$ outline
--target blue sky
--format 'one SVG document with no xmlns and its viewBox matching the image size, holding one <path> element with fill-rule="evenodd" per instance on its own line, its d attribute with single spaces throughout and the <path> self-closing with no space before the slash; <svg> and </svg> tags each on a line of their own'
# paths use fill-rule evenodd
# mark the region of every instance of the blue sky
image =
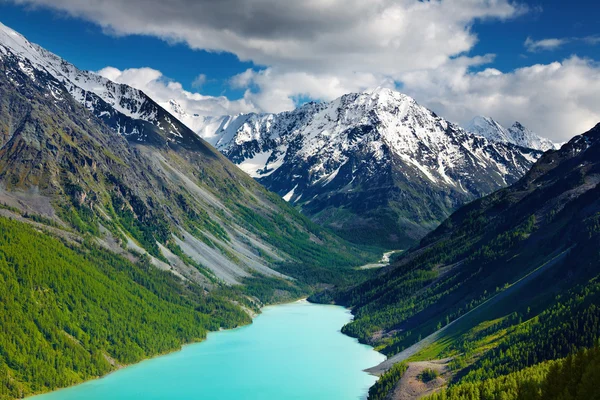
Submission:
<svg viewBox="0 0 600 400">
<path fill-rule="evenodd" d="M 367 90 L 379 85 L 393 86 L 406 92 L 445 117 L 460 123 L 477 114 L 490 115 L 506 124 L 518 119 L 553 138 L 564 137 L 557 129 L 582 129 L 600 116 L 594 110 L 597 97 L 592 92 L 578 94 L 573 82 L 594 90 L 600 55 L 599 5 L 592 1 L 558 1 L 467 0 L 420 2 L 413 0 L 376 0 L 382 11 L 369 14 L 358 1 L 340 2 L 337 9 L 325 6 L 317 10 L 294 3 L 282 8 L 276 0 L 257 1 L 227 0 L 220 9 L 209 1 L 110 0 L 102 3 L 71 0 L 0 0 L 0 21 L 81 68 L 96 71 L 108 66 L 123 70 L 132 69 L 129 78 L 141 67 L 159 71 L 161 86 L 142 78 L 123 82 L 139 86 L 161 102 L 172 96 L 193 112 L 281 111 L 307 99 L 329 100 L 349 91 Z M 571 117 L 548 120 L 562 108 L 576 110 Z M 573 94 L 549 96 L 541 88 L 556 85 L 552 93 L 569 89 Z M 163 87 L 167 82 L 180 82 L 180 94 Z M 201 73 L 207 78 L 201 86 L 192 84 Z M 405 30 L 394 28 L 398 21 L 405 21 Z M 538 64 L 546 66 L 541 72 L 532 67 Z M 523 112 L 523 104 L 530 104 L 528 112 Z M 394 14 L 398 19 L 387 21 Z"/>
<path fill-rule="evenodd" d="M 158 38 L 144 35 L 120 36 L 104 33 L 102 28 L 95 24 L 78 18 L 74 18 L 53 10 L 19 6 L 0 2 L 0 22 L 14 29 L 25 36 L 31 41 L 57 54 L 82 69 L 97 71 L 109 65 L 121 69 L 144 67 L 151 67 L 164 72 L 165 76 L 180 82 L 188 89 L 193 89 L 192 83 L 199 74 L 207 75 L 207 82 L 203 87 L 203 92 L 215 96 L 226 94 L 232 97 L 240 97 L 244 92 L 232 89 L 228 83 L 229 78 L 253 66 L 251 62 L 240 62 L 237 57 L 230 53 L 193 50 L 184 44 L 169 43 Z"/>
</svg>

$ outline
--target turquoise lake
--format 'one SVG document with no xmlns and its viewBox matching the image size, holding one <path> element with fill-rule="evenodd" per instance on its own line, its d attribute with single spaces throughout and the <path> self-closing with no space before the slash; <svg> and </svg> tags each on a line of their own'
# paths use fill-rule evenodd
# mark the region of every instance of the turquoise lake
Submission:
<svg viewBox="0 0 600 400">
<path fill-rule="evenodd" d="M 384 356 L 340 332 L 341 327 L 352 319 L 350 312 L 342 307 L 311 304 L 305 301 L 265 308 L 251 325 L 233 330 L 211 333 L 206 341 L 184 347 L 181 351 L 142 362 L 115 372 L 105 377 L 76 386 L 32 398 L 36 400 L 143 400 L 161 399 L 280 400 L 292 399 L 305 400 L 342 400 L 365 399 L 368 389 L 377 379 L 362 371 L 384 360 Z"/>
</svg>

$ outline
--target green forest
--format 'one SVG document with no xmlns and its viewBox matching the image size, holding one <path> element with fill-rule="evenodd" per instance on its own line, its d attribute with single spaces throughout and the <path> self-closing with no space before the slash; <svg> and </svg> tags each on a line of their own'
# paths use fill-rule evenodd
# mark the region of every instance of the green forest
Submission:
<svg viewBox="0 0 600 400">
<path fill-rule="evenodd" d="M 598 387 L 600 380 L 600 347 L 597 345 L 590 349 L 584 349 L 560 360 L 544 362 L 536 365 L 510 374 L 471 383 L 467 382 L 456 385 L 426 398 L 428 400 L 468 400 L 472 399 L 493 400 L 592 400 L 600 398 Z"/>
<path fill-rule="evenodd" d="M 233 327 L 250 322 L 250 316 L 229 302 L 236 293 L 206 295 L 203 289 L 191 284 L 185 284 L 169 272 L 163 272 L 148 264 L 144 257 L 137 264 L 101 249 L 88 240 L 81 245 L 40 232 L 32 226 L 0 217 L 0 336 L 0 399 L 10 399 L 75 384 L 89 378 L 101 376 L 121 365 L 133 363 L 148 357 L 178 349 L 183 344 L 204 339 L 208 330 Z"/>
</svg>

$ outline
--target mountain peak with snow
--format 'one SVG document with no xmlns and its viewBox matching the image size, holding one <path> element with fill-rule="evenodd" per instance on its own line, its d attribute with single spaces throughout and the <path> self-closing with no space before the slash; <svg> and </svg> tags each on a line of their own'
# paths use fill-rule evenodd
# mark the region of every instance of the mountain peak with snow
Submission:
<svg viewBox="0 0 600 400">
<path fill-rule="evenodd" d="M 188 146 L 204 146 L 196 135 L 192 131 L 143 92 L 127 85 L 116 83 L 93 72 L 81 70 L 58 56 L 27 40 L 23 35 L 0 23 L 0 59 L 13 65 L 39 85 L 45 86 L 59 102 L 61 98 L 62 86 L 77 101 L 117 132 L 135 141 L 162 144 L 170 142 Z M 179 111 L 183 110 L 180 106 Z"/>
<path fill-rule="evenodd" d="M 506 128 L 492 118 L 484 116 L 477 116 L 470 121 L 464 128 L 469 132 L 484 137 L 490 141 L 508 143 L 523 147 L 531 148 L 536 150 L 545 151 L 558 148 L 559 146 L 548 139 L 541 137 L 533 132 L 517 121 L 510 128 Z"/>
<path fill-rule="evenodd" d="M 106 124 L 133 141 L 167 144 L 197 145 L 204 138 L 245 171 L 265 186 L 299 208 L 316 222 L 328 226 L 347 238 L 392 248 L 409 246 L 438 224 L 460 205 L 505 186 L 519 179 L 539 156 L 539 152 L 514 145 L 504 140 L 495 141 L 472 135 L 440 117 L 405 94 L 388 88 L 380 88 L 364 93 L 349 93 L 330 102 L 310 102 L 292 111 L 276 114 L 244 114 L 236 116 L 209 117 L 193 115 L 175 100 L 159 104 L 139 90 L 113 82 L 92 72 L 83 71 L 27 40 L 8 28 L 2 28 L 0 35 L 0 58 L 7 61 L 39 83 L 55 82 Z M 526 136 L 528 132 L 515 126 L 514 131 Z"/>
<path fill-rule="evenodd" d="M 372 91 L 346 94 L 332 101 L 307 103 L 294 110 L 277 114 L 250 114 L 213 118 L 201 117 L 185 123 L 250 175 L 318 222 L 330 227 L 345 237 L 397 248 L 411 244 L 435 226 L 459 205 L 491 192 L 519 179 L 542 153 L 502 141 L 494 141 L 473 135 L 440 117 L 407 95 L 388 88 L 378 88 Z"/>
</svg>

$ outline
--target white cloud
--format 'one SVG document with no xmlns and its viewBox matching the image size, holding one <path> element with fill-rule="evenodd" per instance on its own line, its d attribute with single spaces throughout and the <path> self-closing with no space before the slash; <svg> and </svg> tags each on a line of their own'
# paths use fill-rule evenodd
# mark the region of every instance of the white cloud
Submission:
<svg viewBox="0 0 600 400">
<path fill-rule="evenodd" d="M 524 45 L 529 52 L 536 52 L 544 50 L 553 50 L 558 48 L 569 42 L 569 39 L 563 39 L 553 38 L 538 40 L 534 40 L 530 37 L 528 37 L 525 42 Z"/>
<path fill-rule="evenodd" d="M 513 18 L 525 10 L 509 0 L 445 0 L 440 1 L 396 0 L 311 0 L 282 2 L 278 0 L 114 0 L 92 1 L 70 0 L 11 0 L 18 4 L 49 7 L 95 22 L 112 33 L 153 35 L 170 41 L 187 43 L 191 48 L 234 53 L 242 60 L 251 61 L 258 65 L 276 68 L 280 71 L 301 71 L 315 74 L 338 73 L 368 73 L 391 76 L 414 69 L 433 68 L 444 64 L 449 58 L 470 50 L 477 40 L 470 27 L 477 20 Z"/>
<path fill-rule="evenodd" d="M 472 72 L 473 67 L 479 67 L 493 61 L 493 54 L 479 57 L 458 57 L 433 70 L 422 70 L 405 73 L 400 76 L 402 90 L 446 118 L 463 124 L 476 115 L 489 115 L 507 126 L 518 120 L 541 135 L 559 142 L 565 141 L 574 135 L 585 132 L 600 121 L 600 65 L 590 60 L 572 57 L 561 62 L 535 65 L 506 73 L 494 68 L 487 68 L 477 72 Z M 165 103 L 173 98 L 191 114 L 216 115 L 263 111 L 277 112 L 295 108 L 294 100 L 300 96 L 330 100 L 350 92 L 358 92 L 378 86 L 395 87 L 394 81 L 374 74 L 355 74 L 349 77 L 295 72 L 281 72 L 270 68 L 258 72 L 250 69 L 232 78 L 231 85 L 238 88 L 248 88 L 242 100 L 230 101 L 225 97 L 212 97 L 184 90 L 180 83 L 168 80 L 158 71 L 148 68 L 130 69 L 123 71 L 110 67 L 100 70 L 100 74 L 114 81 L 131 85 L 144 91 L 159 102 Z"/>
<path fill-rule="evenodd" d="M 244 113 L 257 111 L 256 107 L 250 102 L 245 99 L 232 101 L 223 96 L 218 97 L 206 96 L 196 92 L 191 92 L 184 89 L 181 83 L 170 80 L 164 77 L 160 71 L 149 68 L 137 68 L 127 69 L 122 71 L 113 67 L 106 67 L 96 73 L 115 82 L 129 85 L 143 91 L 149 96 L 160 103 L 165 103 L 172 99 L 176 101 L 190 114 L 195 114 L 209 116 Z"/>
<path fill-rule="evenodd" d="M 207 76 L 204 74 L 200 74 L 193 80 L 192 85 L 192 87 L 198 89 L 202 87 L 207 81 Z"/>
<path fill-rule="evenodd" d="M 240 88 L 252 87 L 256 90 L 248 89 L 244 98 L 250 101 L 259 109 L 277 112 L 293 109 L 297 98 L 308 98 L 326 100 L 330 100 L 351 92 L 359 92 L 379 86 L 395 87 L 394 82 L 381 76 L 367 73 L 357 73 L 345 75 L 315 74 L 303 72 L 290 72 L 280 71 L 275 68 L 270 68 L 260 71 L 248 70 L 232 78 L 232 86 Z"/>
<path fill-rule="evenodd" d="M 592 36 L 588 36 L 581 39 L 586 43 L 590 45 L 595 45 L 600 44 L 600 36 L 596 35 Z"/>
<path fill-rule="evenodd" d="M 567 140 L 573 136 L 587 131 L 600 121 L 600 65 L 590 60 L 578 58 L 574 56 L 561 62 L 535 65 L 504 74 L 496 69 L 488 69 L 475 73 L 469 70 L 473 62 L 468 59 L 457 59 L 434 71 L 424 71 L 406 74 L 403 78 L 405 91 L 441 115 L 460 123 L 465 123 L 475 115 L 481 114 L 490 116 L 505 124 L 511 124 L 517 119 L 539 134 L 559 142 Z"/>
<path fill-rule="evenodd" d="M 524 45 L 529 52 L 537 52 L 547 50 L 554 50 L 565 45 L 566 44 L 574 42 L 580 42 L 590 45 L 596 45 L 600 43 L 600 36 L 587 36 L 585 37 L 554 38 L 550 38 L 539 40 L 535 40 L 530 37 L 528 37 L 524 43 Z"/>
</svg>

